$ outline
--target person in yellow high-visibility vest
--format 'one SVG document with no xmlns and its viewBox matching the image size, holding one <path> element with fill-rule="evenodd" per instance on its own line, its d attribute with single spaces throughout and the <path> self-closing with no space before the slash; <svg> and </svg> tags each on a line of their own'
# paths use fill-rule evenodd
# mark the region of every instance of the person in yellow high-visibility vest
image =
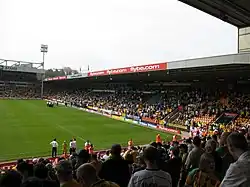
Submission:
<svg viewBox="0 0 250 187">
<path fill-rule="evenodd" d="M 63 153 L 63 155 L 66 159 L 67 153 L 67 144 L 65 140 L 63 144 L 62 147 L 63 145 L 63 151 L 62 149 Z"/>
</svg>

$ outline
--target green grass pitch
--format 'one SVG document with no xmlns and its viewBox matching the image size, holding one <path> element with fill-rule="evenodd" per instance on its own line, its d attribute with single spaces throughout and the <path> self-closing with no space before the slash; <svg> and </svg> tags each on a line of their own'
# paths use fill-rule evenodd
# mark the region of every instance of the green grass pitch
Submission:
<svg viewBox="0 0 250 187">
<path fill-rule="evenodd" d="M 84 112 L 73 108 L 61 106 L 53 108 L 47 107 L 45 101 L 37 100 L 0 100 L 0 161 L 15 160 L 18 158 L 27 158 L 39 156 L 49 156 L 51 151 L 50 141 L 54 138 L 57 138 L 59 145 L 58 151 L 61 155 L 62 149 L 62 144 L 65 139 L 68 143 L 73 136 L 77 139 L 77 144 L 78 148 L 82 148 L 84 144 L 85 140 L 89 140 L 94 144 L 95 150 L 105 149 L 110 148 L 112 144 L 117 143 L 126 146 L 129 139 L 133 138 L 134 144 L 139 145 L 146 144 L 154 140 L 157 133 L 160 132 L 154 130 L 119 121 L 95 114 Z M 171 139 L 171 135 L 164 133 L 160 133 L 164 140 L 165 138 Z"/>
</svg>

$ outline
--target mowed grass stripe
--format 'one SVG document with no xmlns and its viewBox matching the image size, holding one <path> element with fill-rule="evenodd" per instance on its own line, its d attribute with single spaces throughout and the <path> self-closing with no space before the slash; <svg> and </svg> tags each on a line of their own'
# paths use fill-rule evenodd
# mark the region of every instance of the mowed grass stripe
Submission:
<svg viewBox="0 0 250 187">
<path fill-rule="evenodd" d="M 49 144 L 53 138 L 57 138 L 59 145 L 59 152 L 61 153 L 62 146 L 61 145 L 65 139 L 68 143 L 72 136 L 77 138 L 78 149 L 84 146 L 84 140 L 90 140 L 94 145 L 96 150 L 110 148 L 112 144 L 119 143 L 126 147 L 128 139 L 132 138 L 137 145 L 149 143 L 149 142 L 154 140 L 157 131 L 115 120 L 102 116 L 85 112 L 68 107 L 68 108 L 62 106 L 51 108 L 46 107 L 46 103 L 43 101 L 25 100 L 0 100 L 0 161 L 12 160 L 19 158 L 32 157 L 50 155 L 51 148 Z M 171 135 L 164 133 L 160 133 L 164 139 L 169 139 Z"/>
</svg>

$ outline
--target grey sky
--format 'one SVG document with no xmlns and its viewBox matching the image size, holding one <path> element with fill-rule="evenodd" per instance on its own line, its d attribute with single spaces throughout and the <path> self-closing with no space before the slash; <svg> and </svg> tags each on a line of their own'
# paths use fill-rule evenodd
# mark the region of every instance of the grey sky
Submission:
<svg viewBox="0 0 250 187">
<path fill-rule="evenodd" d="M 42 57 L 40 53 L 40 44 L 48 44 L 49 48 L 49 52 L 46 56 L 46 68 L 69 66 L 78 69 L 82 67 L 83 69 L 90 65 L 91 70 L 96 70 L 134 65 L 168 61 L 214 55 L 231 53 L 235 53 L 237 48 L 237 29 L 230 25 L 175 0 L 62 0 L 0 0 L 0 58 L 29 61 L 41 61 Z"/>
</svg>

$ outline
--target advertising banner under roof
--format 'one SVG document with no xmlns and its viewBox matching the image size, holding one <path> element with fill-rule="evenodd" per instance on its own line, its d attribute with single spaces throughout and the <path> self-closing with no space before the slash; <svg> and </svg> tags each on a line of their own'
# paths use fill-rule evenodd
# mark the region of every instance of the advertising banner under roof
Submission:
<svg viewBox="0 0 250 187">
<path fill-rule="evenodd" d="M 127 67 L 123 68 L 119 68 L 106 70 L 90 72 L 88 74 L 89 77 L 97 76 L 114 75 L 122 74 L 135 73 L 144 72 L 157 71 L 166 70 L 167 68 L 167 63 L 159 63 L 155 64 L 143 65 Z"/>
</svg>

